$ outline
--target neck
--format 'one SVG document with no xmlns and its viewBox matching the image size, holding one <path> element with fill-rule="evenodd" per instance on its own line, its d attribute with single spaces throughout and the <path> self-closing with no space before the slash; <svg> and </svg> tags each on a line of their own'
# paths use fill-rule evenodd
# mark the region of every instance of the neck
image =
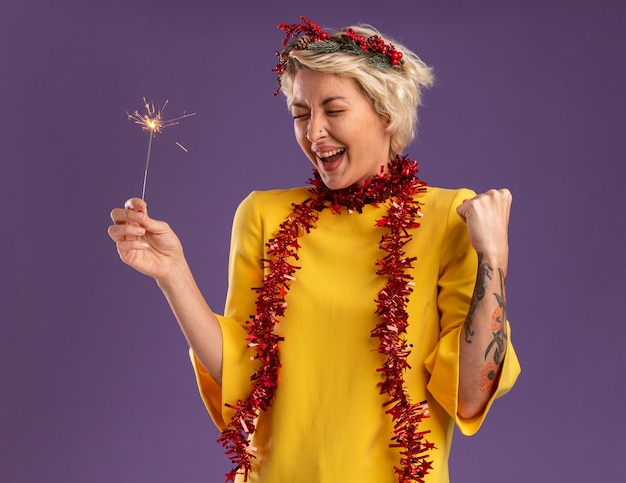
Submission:
<svg viewBox="0 0 626 483">
<path fill-rule="evenodd" d="M 408 193 L 416 190 L 416 184 L 421 186 L 425 184 L 416 178 L 418 170 L 416 161 L 410 160 L 405 156 L 398 156 L 389 162 L 387 166 L 381 168 L 381 174 L 375 175 L 360 184 L 337 190 L 332 190 L 324 184 L 318 172 L 314 170 L 314 177 L 308 181 L 314 186 L 309 190 L 319 199 L 329 201 L 334 211 L 338 211 L 342 205 L 349 210 L 356 210 L 360 213 L 365 205 L 380 203 L 401 193 Z"/>
</svg>

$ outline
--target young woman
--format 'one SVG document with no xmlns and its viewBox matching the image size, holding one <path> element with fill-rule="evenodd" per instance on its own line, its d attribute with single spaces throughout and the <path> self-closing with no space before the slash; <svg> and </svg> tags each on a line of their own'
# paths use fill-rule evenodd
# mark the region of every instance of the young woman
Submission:
<svg viewBox="0 0 626 483">
<path fill-rule="evenodd" d="M 417 164 L 401 154 L 414 137 L 422 89 L 432 83 L 431 69 L 405 47 L 392 42 L 370 27 L 352 27 L 330 34 L 303 16 L 301 24 L 279 25 L 286 35 L 276 68 L 280 86 L 293 115 L 296 140 L 316 170 L 309 187 L 251 193 L 239 206 L 233 223 L 228 294 L 224 316 L 213 314 L 195 283 L 178 238 L 166 223 L 150 218 L 144 201 L 134 198 L 112 213 L 114 225 L 108 230 L 124 262 L 157 281 L 189 342 L 200 393 L 216 425 L 223 431 L 220 440 L 234 464 L 226 481 L 338 483 L 447 482 L 451 439 L 454 423 L 465 435 L 477 432 L 492 402 L 511 388 L 519 372 L 506 317 L 505 279 L 508 259 L 508 226 L 511 196 L 507 190 L 493 190 L 478 195 L 466 189 L 452 190 L 428 187 L 416 177 Z"/>
</svg>

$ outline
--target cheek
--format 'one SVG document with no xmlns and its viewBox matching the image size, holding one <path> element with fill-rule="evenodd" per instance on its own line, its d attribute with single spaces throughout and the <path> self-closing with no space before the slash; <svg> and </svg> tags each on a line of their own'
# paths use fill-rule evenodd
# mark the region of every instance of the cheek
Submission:
<svg viewBox="0 0 626 483">
<path fill-rule="evenodd" d="M 306 131 L 301 128 L 297 126 L 294 126 L 294 133 L 296 141 L 303 151 L 307 152 L 310 148 L 311 144 L 307 138 L 306 137 Z"/>
<path fill-rule="evenodd" d="M 309 160 L 315 164 L 314 158 L 310 151 L 311 144 L 306 137 L 306 131 L 298 126 L 294 124 L 294 133 L 297 143 L 303 152 Z"/>
<path fill-rule="evenodd" d="M 294 133 L 295 137 L 299 143 L 303 140 L 306 140 L 305 132 L 303 128 L 299 125 L 298 124 L 294 124 Z"/>
</svg>

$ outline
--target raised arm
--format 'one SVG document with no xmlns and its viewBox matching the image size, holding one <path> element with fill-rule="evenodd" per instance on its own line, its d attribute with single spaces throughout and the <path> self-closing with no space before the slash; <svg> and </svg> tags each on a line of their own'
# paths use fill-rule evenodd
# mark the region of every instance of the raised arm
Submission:
<svg viewBox="0 0 626 483">
<path fill-rule="evenodd" d="M 492 190 L 465 201 L 457 208 L 457 212 L 467 224 L 471 243 L 478 255 L 478 262 L 476 283 L 460 342 L 459 416 L 468 418 L 480 414 L 496 388 L 507 347 L 507 322 L 505 282 L 508 264 L 508 228 L 510 209 L 512 198 L 510 192 L 505 190 Z"/>
<path fill-rule="evenodd" d="M 155 279 L 166 298 L 190 346 L 202 364 L 217 382 L 221 385 L 222 351 L 222 335 L 217 318 L 206 302 L 198 288 L 184 254 L 181 242 L 167 223 L 149 218 L 146 204 L 142 199 L 134 198 L 127 201 L 124 208 L 116 208 L 110 213 L 114 224 L 108 228 L 109 235 L 116 243 L 118 252 L 122 261 L 142 273 Z"/>
</svg>

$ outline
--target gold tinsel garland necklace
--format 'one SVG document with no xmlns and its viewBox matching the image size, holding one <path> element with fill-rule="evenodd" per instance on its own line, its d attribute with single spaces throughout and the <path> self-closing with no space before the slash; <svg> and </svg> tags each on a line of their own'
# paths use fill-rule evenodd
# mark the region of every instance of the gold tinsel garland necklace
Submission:
<svg viewBox="0 0 626 483">
<path fill-rule="evenodd" d="M 273 332 L 275 326 L 286 311 L 285 297 L 298 267 L 290 262 L 298 260 L 299 237 L 315 228 L 320 212 L 330 207 L 334 214 L 338 214 L 342 206 L 351 211 L 361 211 L 366 204 L 387 203 L 388 213 L 375 223 L 377 227 L 387 228 L 378 245 L 386 256 L 376 261 L 378 275 L 384 276 L 388 280 L 376 299 L 376 313 L 381 321 L 372 329 L 372 336 L 379 339 L 378 352 L 385 356 L 385 360 L 378 370 L 382 375 L 379 392 L 389 397 L 384 405 L 394 424 L 392 446 L 400 449 L 400 465 L 394 468 L 400 483 L 421 482 L 432 467 L 427 452 L 435 447 L 424 438 L 427 431 L 419 431 L 419 422 L 429 416 L 426 401 L 411 403 L 402 373 L 410 367 L 407 361 L 411 345 L 402 337 L 408 325 L 407 302 L 414 285 L 409 270 L 416 258 L 407 258 L 403 248 L 412 238 L 411 229 L 418 227 L 417 218 L 422 216 L 415 194 L 425 190 L 426 184 L 417 178 L 417 162 L 404 157 L 398 157 L 389 163 L 387 173 L 375 176 L 361 186 L 338 190 L 329 190 L 323 183 L 317 172 L 311 182 L 311 198 L 292 205 L 293 209 L 276 233 L 267 243 L 268 258 L 262 260 L 263 268 L 267 270 L 262 286 L 257 289 L 256 315 L 248 321 L 249 331 L 248 346 L 255 349 L 259 367 L 251 378 L 252 390 L 246 399 L 225 405 L 236 412 L 217 440 L 226 448 L 226 453 L 235 466 L 226 476 L 226 481 L 234 481 L 237 474 L 243 474 L 246 482 L 251 471 L 254 448 L 249 445 L 249 438 L 256 430 L 257 410 L 265 411 L 270 405 L 277 386 L 278 372 L 281 366 L 278 353 L 278 344 L 284 339 Z"/>
</svg>

